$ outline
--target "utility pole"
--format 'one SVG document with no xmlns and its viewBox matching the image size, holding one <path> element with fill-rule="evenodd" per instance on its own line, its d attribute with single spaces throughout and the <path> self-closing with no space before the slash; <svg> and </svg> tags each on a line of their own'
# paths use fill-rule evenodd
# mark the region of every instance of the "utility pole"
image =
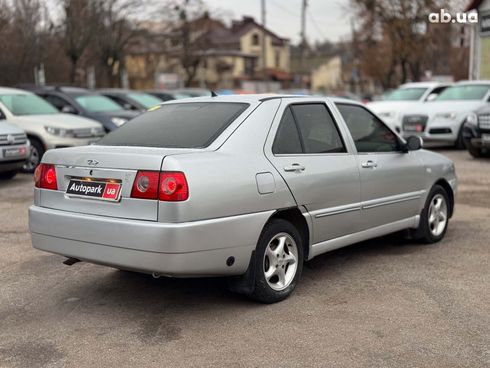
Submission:
<svg viewBox="0 0 490 368">
<path fill-rule="evenodd" d="M 266 74 L 266 69 L 267 65 L 266 60 L 266 29 L 265 31 L 266 23 L 266 7 L 265 0 L 261 0 L 261 4 L 262 24 L 262 38 L 261 42 L 262 50 L 262 64 L 261 62 L 262 72 L 263 77 L 265 80 Z"/>
<path fill-rule="evenodd" d="M 301 17 L 301 24 L 300 39 L 301 37 L 300 46 L 300 67 L 301 83 L 301 87 L 305 88 L 304 77 L 304 60 L 305 56 L 306 38 L 306 10 L 308 5 L 307 0 L 303 0 L 302 2 Z"/>
</svg>

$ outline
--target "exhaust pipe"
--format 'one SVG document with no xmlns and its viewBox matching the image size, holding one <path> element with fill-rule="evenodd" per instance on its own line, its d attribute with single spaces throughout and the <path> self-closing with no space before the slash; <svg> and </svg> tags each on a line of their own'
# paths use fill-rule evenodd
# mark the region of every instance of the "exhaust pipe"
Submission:
<svg viewBox="0 0 490 368">
<path fill-rule="evenodd" d="M 70 258 L 72 257 L 68 258 L 62 263 L 69 266 L 71 266 L 76 263 L 81 262 L 80 260 L 76 258 Z"/>
<path fill-rule="evenodd" d="M 153 272 L 152 275 L 153 278 L 157 279 L 161 277 L 161 274 L 157 272 Z"/>
</svg>

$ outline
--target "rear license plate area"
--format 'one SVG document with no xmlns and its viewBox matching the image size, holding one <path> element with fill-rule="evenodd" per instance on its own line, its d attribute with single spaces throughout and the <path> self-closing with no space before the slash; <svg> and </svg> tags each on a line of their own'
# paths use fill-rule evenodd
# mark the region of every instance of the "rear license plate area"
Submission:
<svg viewBox="0 0 490 368">
<path fill-rule="evenodd" d="M 108 201 L 116 202 L 120 200 L 121 188 L 121 184 L 112 182 L 74 179 L 70 179 L 66 192 L 67 195 L 71 197 L 75 197 Z"/>
</svg>

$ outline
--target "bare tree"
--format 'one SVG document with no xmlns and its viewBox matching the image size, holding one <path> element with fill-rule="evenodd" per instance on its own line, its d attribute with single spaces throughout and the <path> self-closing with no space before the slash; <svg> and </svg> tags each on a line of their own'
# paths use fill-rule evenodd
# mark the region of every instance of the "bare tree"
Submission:
<svg viewBox="0 0 490 368">
<path fill-rule="evenodd" d="M 99 59 L 107 84 L 112 87 L 120 86 L 121 82 L 121 75 L 124 68 L 125 55 L 130 41 L 135 34 L 135 30 L 130 18 L 131 14 L 137 12 L 141 5 L 141 2 L 136 0 L 95 0 L 96 4 L 98 21 L 98 32 L 95 43 L 96 54 Z"/>
<path fill-rule="evenodd" d="M 169 54 L 177 59 L 178 63 L 184 72 L 185 78 L 184 82 L 186 86 L 192 86 L 196 78 L 198 69 L 205 57 L 205 51 L 212 46 L 208 36 L 210 31 L 215 28 L 223 26 L 221 22 L 210 18 L 202 0 L 172 0 L 167 2 L 164 9 L 166 18 L 172 25 L 170 35 L 170 41 Z"/>
<path fill-rule="evenodd" d="M 428 23 L 428 16 L 431 12 L 440 10 L 442 8 L 449 9 L 451 5 L 451 0 L 415 0 L 411 1 L 399 0 L 350 0 L 361 22 L 361 28 L 359 33 L 363 35 L 363 41 L 364 45 L 361 58 L 365 62 L 364 69 L 370 70 L 370 74 L 386 87 L 412 80 L 416 81 L 421 79 L 427 66 L 435 56 L 434 49 L 435 44 L 447 46 L 450 41 L 452 27 L 444 25 L 433 25 Z M 442 46 L 437 50 L 447 53 Z M 375 65 L 383 66 L 380 71 Z M 445 28 L 441 33 L 441 27 Z"/>
<path fill-rule="evenodd" d="M 60 33 L 62 43 L 66 54 L 70 61 L 71 65 L 69 77 L 71 83 L 75 83 L 77 78 L 77 71 L 79 62 L 82 57 L 93 40 L 94 35 L 96 35 L 99 28 L 96 17 L 96 5 L 94 1 L 90 0 L 63 0 L 63 16 Z"/>
</svg>

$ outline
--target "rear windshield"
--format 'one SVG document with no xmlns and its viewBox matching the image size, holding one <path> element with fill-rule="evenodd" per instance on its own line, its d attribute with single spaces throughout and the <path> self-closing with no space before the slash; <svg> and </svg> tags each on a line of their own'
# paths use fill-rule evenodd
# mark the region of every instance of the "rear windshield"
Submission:
<svg viewBox="0 0 490 368">
<path fill-rule="evenodd" d="M 165 104 L 158 108 L 138 116 L 98 141 L 97 145 L 130 146 L 177 148 L 203 148 L 209 146 L 244 110 L 250 105 L 243 103 L 226 103 L 195 102 L 187 103 Z"/>
</svg>

